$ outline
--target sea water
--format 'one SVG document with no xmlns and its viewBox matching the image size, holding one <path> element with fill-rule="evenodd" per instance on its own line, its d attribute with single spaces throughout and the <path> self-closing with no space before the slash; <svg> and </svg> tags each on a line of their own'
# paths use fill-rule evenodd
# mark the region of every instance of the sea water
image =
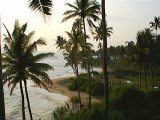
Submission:
<svg viewBox="0 0 160 120">
<path fill-rule="evenodd" d="M 28 92 L 30 101 L 30 105 L 31 107 L 34 120 L 51 120 L 51 114 L 55 109 L 56 108 L 65 104 L 69 99 L 67 96 L 64 96 L 60 94 L 55 93 L 51 93 L 44 89 L 37 88 L 33 87 L 31 87 L 31 82 L 27 82 L 29 83 L 28 88 Z M 7 120 L 22 120 L 22 116 L 21 109 L 22 111 L 21 102 L 21 96 L 19 86 L 19 84 L 18 83 L 16 87 L 14 90 L 12 95 L 10 97 L 10 87 L 9 89 L 7 85 L 4 86 L 5 102 L 6 114 Z M 47 63 L 53 66 L 55 68 L 52 70 L 48 71 L 48 73 L 51 79 L 53 79 L 59 77 L 69 76 L 74 75 L 73 72 L 72 68 L 70 66 L 64 67 L 66 62 L 64 59 L 63 55 L 59 52 L 57 52 L 54 57 L 46 59 L 45 61 L 41 61 Z M 25 106 L 26 116 L 27 120 L 29 120 L 28 107 L 26 101 L 25 102 Z M 85 72 L 85 70 L 80 69 L 80 72 Z M 96 69 L 95 67 L 95 70 L 99 70 L 98 68 Z"/>
</svg>

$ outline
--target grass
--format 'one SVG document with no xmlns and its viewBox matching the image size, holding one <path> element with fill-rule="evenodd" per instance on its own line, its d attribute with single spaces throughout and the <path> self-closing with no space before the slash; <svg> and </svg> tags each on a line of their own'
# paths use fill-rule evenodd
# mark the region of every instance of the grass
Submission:
<svg viewBox="0 0 160 120">
<path fill-rule="evenodd" d="M 132 86 L 137 87 L 135 88 L 139 88 L 139 77 L 137 76 L 123 76 L 125 77 L 118 79 L 119 78 L 114 78 L 116 77 L 112 74 L 109 74 L 109 80 L 111 84 L 110 92 L 111 90 L 111 92 L 120 87 L 124 86 L 128 86 L 130 85 L 125 82 L 128 80 L 132 81 Z M 61 85 L 67 87 L 72 84 L 73 84 L 72 80 L 74 79 L 64 79 L 64 80 L 57 82 Z M 149 91 L 153 90 L 152 85 L 152 80 L 149 78 L 147 78 L 148 89 Z M 144 78 L 144 76 L 142 76 L 142 85 L 141 89 L 142 91 L 146 91 L 145 83 Z M 101 79 L 101 76 L 100 75 L 96 75 L 96 76 L 95 78 L 100 80 L 102 83 Z M 86 77 L 84 73 L 82 76 L 82 77 Z M 97 97 L 101 99 L 101 96 L 95 96 Z M 81 86 L 82 87 L 85 85 Z M 83 92 L 85 92 L 84 90 Z"/>
</svg>

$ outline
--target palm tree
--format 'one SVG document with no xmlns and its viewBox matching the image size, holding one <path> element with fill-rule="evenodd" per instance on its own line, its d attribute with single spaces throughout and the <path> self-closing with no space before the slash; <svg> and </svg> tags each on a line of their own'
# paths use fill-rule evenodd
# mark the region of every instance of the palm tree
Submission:
<svg viewBox="0 0 160 120">
<path fill-rule="evenodd" d="M 51 15 L 52 1 L 53 0 L 28 0 L 29 2 L 29 7 L 34 11 L 39 11 L 41 14 L 42 12 L 42 14 L 45 20 L 45 15 Z M 1 102 L 0 107 L 0 120 L 5 120 L 5 110 L 4 95 L 3 89 L 2 76 L 2 62 L 0 58 L 0 104 Z M 1 49 L 0 51 L 0 56 L 1 54 Z M 0 45 L 1 47 L 1 43 L 0 41 Z M 0 27 L 1 29 L 1 25 Z M 0 39 L 1 41 L 1 37 Z"/>
<path fill-rule="evenodd" d="M 86 27 L 85 24 L 85 20 L 86 20 L 90 27 L 94 27 L 95 26 L 93 21 L 95 21 L 99 20 L 98 14 L 99 16 L 100 12 L 100 6 L 98 2 L 95 1 L 97 0 L 77 0 L 73 3 L 74 4 L 66 3 L 67 6 L 71 8 L 72 9 L 65 11 L 67 12 L 64 12 L 65 17 L 63 18 L 62 22 L 64 22 L 70 19 L 75 18 L 76 18 L 76 20 L 80 19 L 78 20 L 81 21 L 83 25 L 84 32 L 84 34 L 86 30 L 85 27 Z"/>
<path fill-rule="evenodd" d="M 151 30 L 155 29 L 156 31 L 156 36 L 157 34 L 158 27 L 160 30 L 160 17 L 156 17 L 155 15 L 154 22 L 152 22 L 148 23 L 152 26 L 149 27 L 153 29 Z"/>
<path fill-rule="evenodd" d="M 94 33 L 92 34 L 94 34 L 94 38 L 96 41 L 101 40 L 103 39 L 103 35 L 101 34 L 103 34 L 102 27 L 102 20 L 99 24 L 98 22 L 98 26 L 96 28 Z M 107 32 L 106 35 L 107 33 L 107 37 L 111 37 L 111 34 L 113 34 L 112 30 L 113 32 L 113 27 L 108 27 L 106 28 Z"/>
<path fill-rule="evenodd" d="M 83 24 L 83 30 L 85 38 L 85 43 L 87 43 L 86 27 L 85 22 L 86 20 L 87 22 L 88 23 L 90 27 L 94 27 L 95 26 L 93 22 L 94 21 L 100 20 L 99 19 L 98 15 L 100 14 L 100 6 L 96 0 L 76 0 L 74 3 L 74 4 L 67 3 L 65 4 L 71 8 L 71 10 L 67 10 L 64 14 L 65 16 L 62 21 L 63 22 L 68 20 L 69 19 L 73 18 L 77 18 L 81 20 Z M 88 70 L 88 72 L 89 84 L 91 90 L 91 79 L 90 70 L 89 61 L 87 64 Z M 91 93 L 89 93 L 89 107 L 91 110 Z M 88 61 L 87 44 L 85 44 L 85 49 L 86 53 L 85 57 L 87 58 Z"/>
<path fill-rule="evenodd" d="M 106 24 L 106 20 L 105 15 L 106 17 L 105 8 L 105 0 L 103 0 L 101 1 L 102 17 L 102 27 L 103 31 L 102 29 L 103 33 L 103 65 L 104 81 L 104 104 L 105 116 L 105 120 L 108 120 L 109 116 L 108 118 L 109 103 L 109 85 L 108 74 L 107 69 L 108 65 L 107 58 L 108 54 L 107 56 L 107 36 L 106 32 L 107 34 Z"/>
<path fill-rule="evenodd" d="M 80 51 L 82 48 L 83 41 L 84 37 L 81 30 L 79 32 L 78 28 L 77 31 L 76 31 L 72 29 L 72 30 L 71 34 L 70 32 L 66 32 L 67 35 L 69 39 L 68 40 L 66 46 L 66 50 L 65 59 L 69 62 L 66 64 L 71 65 L 72 68 L 74 72 L 76 77 L 77 77 L 78 95 L 80 107 L 81 109 L 81 104 L 80 89 L 80 83 L 79 74 L 78 65 L 80 62 Z"/>
<path fill-rule="evenodd" d="M 151 31 L 152 30 L 146 29 L 142 31 L 138 31 L 137 35 L 136 39 L 137 37 L 137 41 L 135 45 L 133 43 L 133 46 L 129 49 L 133 49 L 132 50 L 129 56 L 130 62 L 134 62 L 139 68 L 139 72 L 140 88 L 141 86 L 142 81 L 141 83 L 142 68 L 143 69 L 145 77 L 145 82 L 146 90 L 148 89 L 147 86 L 147 82 L 146 77 L 148 70 L 149 64 L 149 60 L 148 56 L 149 48 L 148 50 L 149 46 L 149 42 L 153 40 L 153 36 L 151 32 Z"/>
<path fill-rule="evenodd" d="M 143 56 L 147 53 L 145 53 L 146 51 L 147 50 L 143 48 L 141 42 L 141 37 L 140 39 L 139 34 L 137 34 L 137 44 L 136 45 L 128 43 L 127 49 L 128 48 L 129 49 L 127 57 L 129 63 L 133 63 L 139 67 L 139 71 L 138 69 L 139 73 L 139 81 L 140 83 L 139 84 L 141 89 L 142 83 L 141 77 L 142 75 L 142 66 L 143 58 L 146 56 Z"/>
<path fill-rule="evenodd" d="M 4 53 L 3 66 L 5 73 L 4 71 L 5 76 L 4 83 L 8 82 L 8 85 L 11 86 L 11 95 L 18 82 L 20 86 L 21 95 L 22 99 L 22 114 L 23 120 L 25 120 L 25 116 L 24 97 L 24 92 L 26 96 L 30 117 L 30 119 L 33 120 L 29 99 L 27 87 L 27 80 L 31 79 L 32 81 L 41 87 L 42 86 L 48 90 L 46 86 L 46 84 L 52 84 L 51 80 L 46 72 L 47 71 L 53 68 L 53 67 L 45 63 L 43 63 L 39 62 L 45 58 L 55 55 L 52 53 L 42 53 L 35 55 L 32 54 L 37 50 L 37 46 L 44 45 L 46 45 L 45 41 L 41 38 L 36 41 L 32 43 L 31 44 L 31 40 L 34 34 L 34 31 L 30 32 L 29 34 L 25 34 L 26 29 L 27 27 L 27 23 L 21 26 L 20 26 L 18 21 L 16 21 L 15 24 L 12 34 L 10 34 L 10 33 L 6 27 L 7 33 L 8 33 L 4 39 L 6 43 L 4 49 Z M 25 92 L 23 90 L 23 83 L 25 88 Z"/>
<path fill-rule="evenodd" d="M 66 39 L 62 38 L 64 37 L 58 36 L 57 35 L 56 44 L 55 42 L 56 48 L 59 48 L 59 51 L 60 49 L 63 54 L 65 51 L 65 46 L 67 42 Z"/>
<path fill-rule="evenodd" d="M 102 20 L 99 24 L 98 22 L 98 25 L 95 30 L 95 32 L 93 32 L 94 36 L 94 39 L 97 41 L 99 41 L 98 47 L 101 52 L 101 58 L 101 60 L 103 55 L 102 54 L 103 54 L 102 47 L 102 45 L 101 41 L 103 40 L 103 36 L 102 33 L 103 35 L 102 26 Z M 108 38 L 109 36 L 110 38 L 111 34 L 113 34 L 112 30 L 114 29 L 112 27 L 108 27 L 105 29 L 107 29 L 107 33 L 106 33 Z M 102 59 L 102 61 L 103 61 L 103 60 Z"/>
</svg>

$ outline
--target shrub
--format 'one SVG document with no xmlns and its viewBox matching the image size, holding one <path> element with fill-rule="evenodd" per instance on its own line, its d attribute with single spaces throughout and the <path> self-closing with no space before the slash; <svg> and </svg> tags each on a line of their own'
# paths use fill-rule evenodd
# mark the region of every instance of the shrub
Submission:
<svg viewBox="0 0 160 120">
<path fill-rule="evenodd" d="M 88 84 L 87 75 L 85 74 L 81 74 L 79 75 L 80 85 L 81 91 L 87 92 L 88 91 L 87 86 L 88 88 Z M 68 89 L 72 91 L 76 91 L 78 89 L 77 82 L 77 78 L 70 78 L 71 83 L 68 87 Z"/>
<path fill-rule="evenodd" d="M 68 87 L 68 89 L 72 91 L 76 91 L 78 87 L 77 86 L 77 79 L 75 78 L 70 78 L 69 81 L 70 79 L 71 83 Z"/>
<path fill-rule="evenodd" d="M 105 120 L 104 115 L 104 111 L 102 105 L 98 105 L 98 106 L 92 108 L 92 110 L 88 110 L 86 109 L 76 112 L 78 113 L 73 114 L 70 116 L 65 117 L 63 120 Z M 124 119 L 121 113 L 122 112 L 120 112 L 116 110 L 110 110 L 109 113 L 109 120 L 127 120 L 125 119 Z"/>
<path fill-rule="evenodd" d="M 147 97 L 149 97 L 147 99 L 149 100 L 147 101 L 150 105 L 150 108 L 149 108 L 154 114 L 156 116 L 160 115 L 160 90 L 156 91 L 153 91 L 149 92 Z"/>
<path fill-rule="evenodd" d="M 153 112 L 148 108 L 150 108 L 148 103 L 147 102 L 146 98 L 146 94 L 137 89 L 136 89 L 132 87 L 123 87 L 125 88 L 116 89 L 118 90 L 117 92 L 117 96 L 115 100 L 114 101 L 114 108 L 120 111 L 122 111 L 123 114 L 127 120 L 153 120 L 154 116 L 153 118 Z"/>
<path fill-rule="evenodd" d="M 94 83 L 92 91 L 92 95 L 95 96 L 103 96 L 104 94 L 104 84 L 101 82 L 98 81 Z"/>
<path fill-rule="evenodd" d="M 77 105 L 79 102 L 79 98 L 77 96 L 73 96 L 72 98 L 71 96 L 70 102 L 75 105 Z"/>
</svg>

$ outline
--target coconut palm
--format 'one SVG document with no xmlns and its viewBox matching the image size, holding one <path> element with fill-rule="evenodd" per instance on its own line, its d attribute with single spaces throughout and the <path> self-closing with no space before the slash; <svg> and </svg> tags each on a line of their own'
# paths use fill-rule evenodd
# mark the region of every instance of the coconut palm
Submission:
<svg viewBox="0 0 160 120">
<path fill-rule="evenodd" d="M 87 22 L 88 23 L 90 27 L 94 27 L 95 26 L 93 21 L 99 20 L 98 14 L 99 16 L 100 12 L 100 6 L 96 0 L 76 0 L 73 4 L 67 3 L 65 4 L 71 8 L 71 9 L 66 11 L 64 14 L 65 16 L 62 21 L 63 22 L 68 20 L 69 19 L 73 18 L 77 18 L 81 20 L 82 20 L 83 26 L 83 30 L 85 38 L 85 43 L 87 43 L 86 27 L 85 22 L 86 20 Z M 88 71 L 89 69 L 88 73 L 89 83 L 91 82 L 91 78 L 90 71 L 89 67 L 90 69 L 89 63 L 87 63 Z M 87 44 L 85 44 L 86 48 L 85 50 L 86 55 L 85 55 L 88 61 Z M 90 93 L 89 102 L 89 107 L 91 110 L 91 95 Z M 90 88 L 91 90 L 91 85 Z"/>
<path fill-rule="evenodd" d="M 57 39 L 57 43 L 56 41 L 57 46 L 62 52 L 64 56 L 64 57 L 67 61 L 68 62 L 64 65 L 67 66 L 71 66 L 75 75 L 77 79 L 78 93 L 78 95 L 80 106 L 81 109 L 81 104 L 80 89 L 80 85 L 79 74 L 78 65 L 80 62 L 80 51 L 82 50 L 82 46 L 84 46 L 84 36 L 81 30 L 82 29 L 77 29 L 73 28 L 71 32 L 66 32 L 67 36 L 68 36 L 68 40 L 65 40 L 62 36 L 61 39 Z"/>
<path fill-rule="evenodd" d="M 79 32 L 78 28 L 77 31 L 73 30 L 72 30 L 71 34 L 70 32 L 66 32 L 67 36 L 68 36 L 68 40 L 66 46 L 66 50 L 65 59 L 67 60 L 67 64 L 65 65 L 71 65 L 72 68 L 74 72 L 76 77 L 77 77 L 78 95 L 80 106 L 81 109 L 81 104 L 80 89 L 80 83 L 79 74 L 78 65 L 80 62 L 80 51 L 82 50 L 82 46 L 84 37 L 81 30 Z"/>
<path fill-rule="evenodd" d="M 101 34 L 103 34 L 102 29 L 102 20 L 99 24 L 98 22 L 98 25 L 95 30 L 95 32 L 93 32 L 94 38 L 96 41 L 99 41 L 98 47 L 101 52 L 101 60 L 102 58 L 103 53 L 102 49 L 103 51 L 102 46 L 103 35 Z M 112 27 L 108 27 L 106 28 L 107 30 L 107 37 L 110 37 L 113 32 L 112 33 L 113 28 Z M 103 61 L 103 60 L 102 59 L 102 61 Z"/>
<path fill-rule="evenodd" d="M 28 0 L 29 2 L 29 7 L 34 11 L 39 11 L 44 17 L 45 19 L 45 15 L 51 15 L 52 1 L 53 0 Z M 4 100 L 3 86 L 2 79 L 2 62 L 0 58 L 0 92 L 1 90 L 0 95 L 0 104 L 1 102 L 0 107 L 0 120 L 5 120 L 5 107 L 4 103 L 5 105 Z M 1 54 L 1 49 L 0 51 L 0 56 Z M 1 47 L 1 43 L 0 41 L 0 45 Z M 1 29 L 1 25 L 0 27 Z M 1 37 L 0 39 L 1 41 Z"/>
<path fill-rule="evenodd" d="M 91 70 L 93 66 L 92 65 L 93 61 L 92 63 L 93 59 L 93 55 L 92 57 L 91 53 L 93 49 L 92 50 L 93 46 L 91 43 L 87 43 L 87 48 L 88 52 L 87 50 L 88 54 L 89 52 L 88 57 L 88 61 L 87 58 L 85 55 L 86 55 L 86 50 L 85 51 L 86 47 L 85 42 L 82 46 L 82 49 L 80 54 L 82 55 L 80 55 L 81 59 L 80 57 L 81 61 L 81 67 L 87 71 L 88 71 L 88 64 L 87 66 L 88 62 Z"/>
<path fill-rule="evenodd" d="M 54 55 L 53 53 L 42 53 L 35 55 L 32 54 L 37 50 L 37 46 L 46 45 L 45 41 L 41 38 L 36 41 L 32 43 L 31 44 L 31 40 L 34 34 L 34 30 L 28 34 L 25 33 L 27 28 L 27 23 L 21 26 L 20 26 L 18 21 L 16 21 L 15 24 L 12 34 L 10 34 L 10 33 L 6 27 L 5 27 L 7 31 L 7 36 L 6 34 L 4 39 L 6 44 L 5 43 L 4 51 L 3 66 L 5 73 L 4 71 L 5 76 L 4 83 L 8 83 L 8 86 L 11 86 L 11 95 L 18 82 L 20 86 L 21 95 L 22 99 L 22 114 L 23 120 L 25 120 L 25 115 L 24 98 L 24 94 L 25 92 L 26 96 L 30 117 L 30 119 L 33 120 L 29 99 L 27 87 L 27 80 L 32 80 L 33 82 L 41 87 L 42 86 L 47 89 L 46 83 L 47 84 L 52 84 L 52 83 L 46 71 L 47 71 L 53 68 L 49 65 L 40 61 L 43 60 L 43 59 Z M 23 83 L 24 85 L 25 91 L 23 91 Z"/>
<path fill-rule="evenodd" d="M 136 39 L 137 37 L 137 41 L 136 44 L 131 47 L 130 49 L 132 49 L 132 50 L 129 56 L 130 62 L 136 63 L 134 64 L 137 65 L 139 69 L 139 74 L 140 86 L 141 88 L 141 82 L 142 84 L 141 80 L 142 70 L 144 71 L 145 78 L 145 82 L 146 90 L 148 89 L 147 86 L 147 82 L 146 77 L 148 70 L 149 65 L 149 61 L 148 54 L 149 50 L 148 47 L 149 49 L 149 44 L 150 40 L 153 40 L 153 36 L 150 30 L 148 29 L 146 29 L 142 31 L 138 31 L 137 35 Z"/>
<path fill-rule="evenodd" d="M 160 17 L 156 17 L 155 15 L 154 22 L 150 22 L 149 25 L 150 23 L 150 29 L 151 27 L 153 31 L 154 28 L 156 31 L 156 36 L 157 34 L 157 30 L 160 29 Z"/>
<path fill-rule="evenodd" d="M 102 32 L 103 34 L 102 27 L 102 20 L 99 24 L 98 22 L 98 26 L 96 28 L 94 33 L 92 34 L 94 34 L 94 38 L 96 41 L 101 40 L 103 39 Z M 111 34 L 113 34 L 112 30 L 113 32 L 113 27 L 108 27 L 105 29 L 107 29 L 107 33 L 106 33 L 108 38 L 109 36 L 110 38 Z"/>
<path fill-rule="evenodd" d="M 98 2 L 95 1 L 97 0 L 76 0 L 73 4 L 67 3 L 66 4 L 67 6 L 71 8 L 71 9 L 66 11 L 63 15 L 65 15 L 65 16 L 62 21 L 63 22 L 64 22 L 72 18 L 75 18 L 81 20 L 81 21 L 83 24 L 84 33 L 86 30 L 85 21 L 87 21 L 87 23 L 88 23 L 90 27 L 94 27 L 95 26 L 93 21 L 95 21 L 99 20 L 98 14 L 99 16 L 100 12 L 100 6 Z"/>
<path fill-rule="evenodd" d="M 67 41 L 65 41 L 67 40 L 60 36 L 57 36 L 57 39 L 55 41 L 57 42 L 55 44 L 57 49 L 58 47 L 60 51 L 61 50 L 63 54 L 65 51 L 65 46 Z"/>
</svg>

